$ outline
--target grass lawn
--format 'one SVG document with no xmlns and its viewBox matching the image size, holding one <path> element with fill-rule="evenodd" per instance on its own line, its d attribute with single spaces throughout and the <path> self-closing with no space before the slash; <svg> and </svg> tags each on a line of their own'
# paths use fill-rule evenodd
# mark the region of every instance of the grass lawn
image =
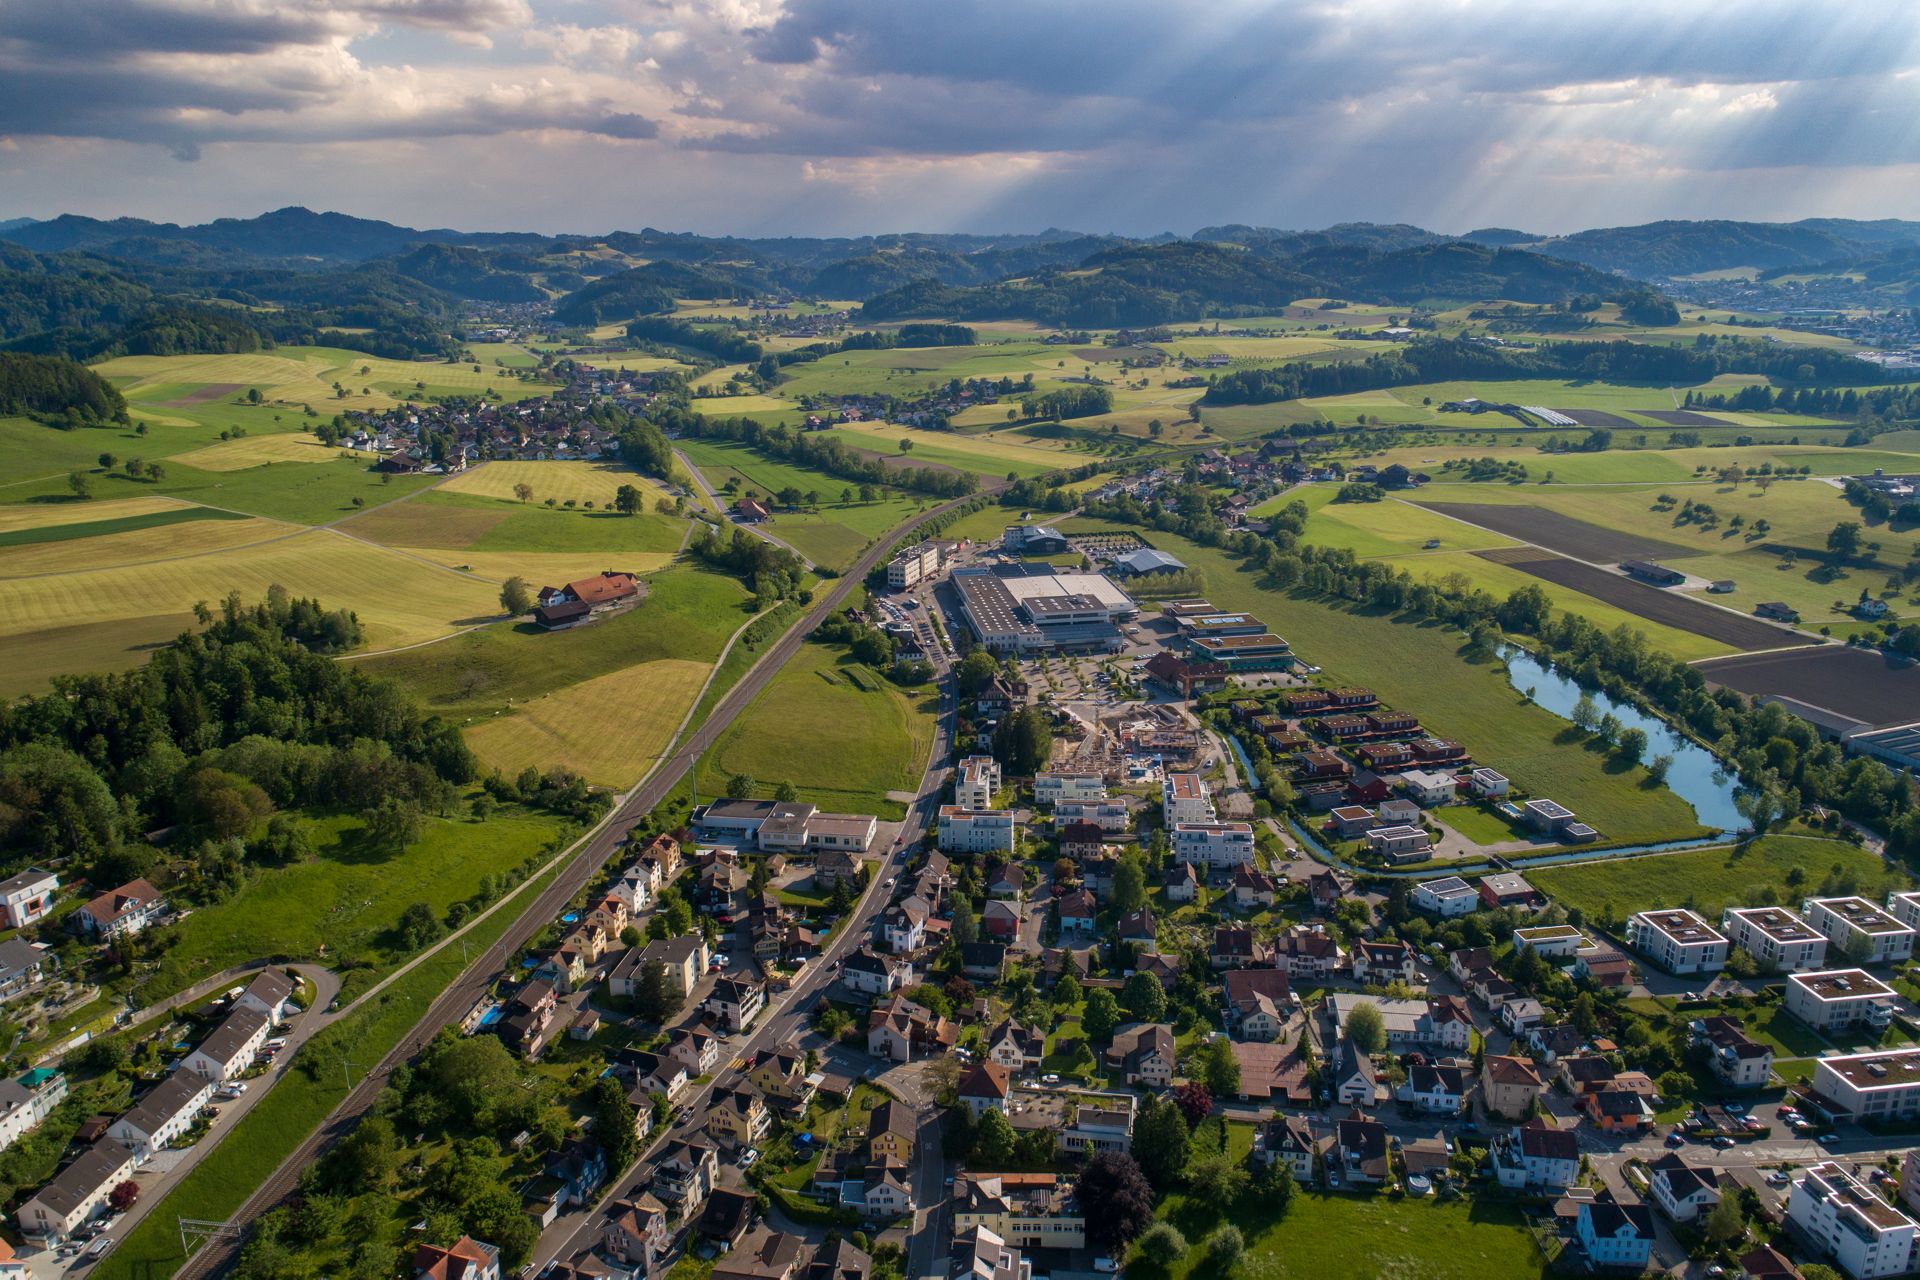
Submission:
<svg viewBox="0 0 1920 1280">
<path fill-rule="evenodd" d="M 1391 706 L 1416 713 L 1428 730 L 1462 741 L 1478 762 L 1505 773 L 1518 788 L 1565 803 L 1611 840 L 1631 842 L 1680 838 L 1703 833 L 1689 805 L 1663 786 L 1652 785 L 1643 768 L 1624 766 L 1582 742 L 1570 724 L 1522 700 L 1496 662 L 1466 660 L 1460 634 L 1438 624 L 1404 622 L 1377 610 L 1337 606 L 1306 595 L 1268 589 L 1224 552 L 1156 531 L 1152 542 L 1205 573 L 1208 598 L 1224 608 L 1255 613 L 1289 641 L 1305 661 L 1321 665 L 1330 679 L 1371 687 Z M 1069 530 L 1122 527 L 1072 520 Z"/>
<path fill-rule="evenodd" d="M 1692 1002 L 1684 1009 L 1677 1008 L 1679 1001 L 1672 998 L 1631 1000 L 1631 1007 L 1645 1014 L 1665 1014 L 1674 1026 L 1683 1026 L 1690 1021 L 1715 1016 L 1731 1016 L 1740 1020 L 1749 1036 L 1771 1046 L 1777 1059 L 1813 1057 L 1833 1047 L 1831 1043 L 1787 1012 L 1783 1003 L 1764 1004 L 1751 1000 L 1726 1000 L 1707 1005 Z"/>
<path fill-rule="evenodd" d="M 1716 922 L 1725 906 L 1750 904 L 1763 900 L 1794 903 L 1819 891 L 1835 867 L 1855 887 L 1839 889 L 1881 901 L 1889 891 L 1911 887 L 1912 880 L 1905 872 L 1884 863 L 1877 855 L 1846 842 L 1807 835 L 1773 834 L 1744 847 L 1730 846 L 1584 864 L 1536 868 L 1527 873 L 1531 882 L 1568 908 L 1580 907 L 1591 920 L 1622 919 L 1635 911 L 1685 905 Z M 1802 875 L 1796 883 L 1790 879 L 1796 868 Z"/>
<path fill-rule="evenodd" d="M 1245 1235 L 1247 1247 L 1240 1273 L 1261 1278 L 1299 1277 L 1303 1280 L 1474 1280 L 1545 1276 L 1548 1267 L 1516 1207 L 1504 1203 L 1316 1193 L 1299 1191 L 1283 1216 L 1250 1197 L 1234 1207 L 1230 1218 Z M 1128 1258 L 1126 1272 L 1143 1280 L 1182 1280 L 1194 1274 L 1212 1275 L 1199 1244 L 1223 1219 L 1217 1206 L 1191 1204 L 1177 1196 L 1168 1199 L 1163 1210 L 1195 1247 L 1165 1271 L 1140 1257 Z"/>
<path fill-rule="evenodd" d="M 916 790 L 933 730 L 936 696 L 930 688 L 903 690 L 871 668 L 854 662 L 839 648 L 809 643 L 787 664 L 740 718 L 716 743 L 708 759 L 709 781 L 746 773 L 767 793 L 781 782 L 791 782 L 803 799 L 833 811 L 877 813 L 890 819 L 904 816 L 904 805 L 886 798 L 886 792 Z"/>
<path fill-rule="evenodd" d="M 506 873 L 544 850 L 565 825 L 548 815 L 504 809 L 484 821 L 427 818 L 420 840 L 395 854 L 366 846 L 358 817 L 341 815 L 310 819 L 307 824 L 317 855 L 310 861 L 254 874 L 240 891 L 223 902 L 194 909 L 184 921 L 170 928 L 157 971 L 142 982 L 136 994 L 143 1005 L 188 986 L 208 973 L 261 957 L 319 961 L 340 968 L 363 964 L 386 966 L 410 953 L 391 933 L 405 907 L 426 901 L 441 916 L 454 901 L 470 897 L 482 875 Z"/>
<path fill-rule="evenodd" d="M 166 460 L 163 479 L 157 482 L 135 481 L 120 473 L 95 476 L 95 499 L 114 499 L 158 494 L 303 524 L 324 524 L 353 514 L 355 497 L 368 507 L 428 487 L 437 477 L 385 475 L 371 471 L 365 459 L 343 459 L 317 464 L 270 463 L 242 470 L 210 471 Z M 11 501 L 61 502 L 71 499 L 64 471 L 54 478 L 0 488 L 0 499 Z M 112 448 L 140 455 L 142 446 L 127 444 L 108 435 L 94 443 L 95 450 Z M 31 468 L 11 474 L 37 476 L 45 473 Z M 160 455 L 150 451 L 143 455 L 151 459 Z"/>
<path fill-rule="evenodd" d="M 387 1051 L 420 1019 L 435 998 L 466 966 L 461 946 L 448 946 L 345 1020 L 321 1032 L 298 1052 L 290 1070 L 223 1141 L 131 1232 L 91 1274 L 99 1280 L 145 1280 L 172 1274 L 184 1260 L 176 1217 L 223 1220 L 233 1213 Z M 551 878 L 551 873 L 522 886 L 517 897 L 469 934 L 471 952 L 481 953 L 503 934 L 525 902 Z"/>
<path fill-rule="evenodd" d="M 1435 817 L 1443 824 L 1475 843 L 1488 845 L 1524 838 L 1526 834 L 1498 815 L 1476 806 L 1462 805 L 1449 805 L 1435 811 Z"/>
</svg>

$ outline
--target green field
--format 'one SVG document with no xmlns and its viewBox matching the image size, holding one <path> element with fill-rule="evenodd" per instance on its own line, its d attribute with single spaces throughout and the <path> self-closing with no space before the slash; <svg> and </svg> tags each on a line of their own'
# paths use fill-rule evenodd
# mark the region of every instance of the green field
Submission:
<svg viewBox="0 0 1920 1280">
<path fill-rule="evenodd" d="M 1872 853 L 1843 841 L 1798 834 L 1773 834 L 1750 844 L 1529 870 L 1529 880 L 1564 906 L 1583 910 L 1590 919 L 1623 919 L 1634 912 L 1665 907 L 1688 906 L 1716 923 L 1724 907 L 1769 901 L 1796 905 L 1802 898 L 1816 895 L 1835 868 L 1852 887 L 1839 886 L 1840 890 L 1879 901 L 1892 891 L 1908 889 L 1914 883 L 1906 873 Z M 1796 868 L 1801 875 L 1797 883 L 1789 883 Z"/>
<path fill-rule="evenodd" d="M 1208 598 L 1221 607 L 1254 613 L 1287 638 L 1304 661 L 1322 666 L 1330 679 L 1369 686 L 1393 707 L 1414 712 L 1429 730 L 1462 741 L 1478 762 L 1507 774 L 1518 788 L 1565 803 L 1610 840 L 1631 842 L 1681 838 L 1702 833 L 1688 805 L 1664 787 L 1650 785 L 1643 768 L 1625 767 L 1583 742 L 1569 724 L 1519 697 L 1496 662 L 1466 660 L 1461 635 L 1437 624 L 1400 622 L 1378 611 L 1336 606 L 1310 597 L 1267 589 L 1223 552 L 1155 531 L 1151 541 L 1206 574 Z M 1074 520 L 1066 529 L 1127 528 Z"/>
<path fill-rule="evenodd" d="M 355 497 L 368 507 L 430 487 L 439 477 L 385 475 L 371 471 L 363 459 L 344 459 L 320 464 L 277 463 L 236 471 L 213 472 L 165 461 L 163 479 L 158 482 L 134 481 L 119 473 L 95 477 L 95 498 L 116 499 L 156 495 L 188 499 L 205 505 L 306 524 L 326 524 L 355 513 Z M 66 501 L 70 498 L 65 469 L 50 478 L 33 464 L 10 473 L 41 477 L 0 488 L 0 502 Z M 93 445 L 95 454 L 108 445 L 100 440 Z M 116 443 L 124 457 L 127 445 Z M 147 451 L 149 460 L 161 456 Z"/>
<path fill-rule="evenodd" d="M 233 521 L 250 519 L 245 515 L 206 508 L 190 506 L 114 518 L 57 525 L 41 525 L 0 532 L 0 548 L 6 548 L 63 541 L 88 539 L 121 533 L 205 520 Z M 77 516 L 86 511 L 84 504 L 63 508 Z"/>
<path fill-rule="evenodd" d="M 932 738 L 937 702 L 932 687 L 905 691 L 869 667 L 854 662 L 839 648 L 809 642 L 784 668 L 716 743 L 706 760 L 710 787 L 738 773 L 753 777 L 766 794 L 781 782 L 792 782 L 802 799 L 832 811 L 873 813 L 890 818 L 903 817 L 906 806 L 886 798 L 887 791 L 916 791 Z"/>
<path fill-rule="evenodd" d="M 391 934 L 403 910 L 414 902 L 428 902 L 439 916 L 454 902 L 472 895 L 482 874 L 503 874 L 542 850 L 564 825 L 547 815 L 503 810 L 483 822 L 428 818 L 420 840 L 396 853 L 368 846 L 357 817 L 337 816 L 314 819 L 307 823 L 317 856 L 310 861 L 254 874 L 240 891 L 224 901 L 195 909 L 180 925 L 170 927 L 158 969 L 141 983 L 138 998 L 145 1004 L 186 987 L 211 972 L 256 959 L 312 960 L 340 969 L 366 965 L 384 969 L 409 953 Z"/>
</svg>

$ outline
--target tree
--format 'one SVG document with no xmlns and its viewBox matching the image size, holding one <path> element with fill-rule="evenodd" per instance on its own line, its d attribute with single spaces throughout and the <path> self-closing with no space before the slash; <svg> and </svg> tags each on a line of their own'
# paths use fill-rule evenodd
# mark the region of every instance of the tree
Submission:
<svg viewBox="0 0 1920 1280">
<path fill-rule="evenodd" d="M 1107 1042 L 1120 1024 L 1120 1010 L 1112 992 L 1105 988 L 1096 988 L 1088 994 L 1081 1021 L 1083 1030 L 1091 1043 Z"/>
<path fill-rule="evenodd" d="M 516 498 L 524 504 L 530 501 L 534 495 L 534 491 L 530 484 L 523 482 L 513 485 L 513 492 Z"/>
<path fill-rule="evenodd" d="M 1862 544 L 1862 527 L 1858 522 L 1843 521 L 1836 524 L 1827 536 L 1826 546 L 1837 565 L 1857 556 Z"/>
<path fill-rule="evenodd" d="M 1136 1122 L 1132 1154 L 1149 1182 L 1157 1192 L 1164 1194 L 1174 1189 L 1185 1170 L 1190 1154 L 1190 1130 L 1179 1109 L 1171 1103 L 1145 1101 Z"/>
<path fill-rule="evenodd" d="M 669 979 L 663 964 L 657 961 L 648 961 L 642 968 L 641 976 L 635 992 L 634 1003 L 636 1013 L 646 1021 L 661 1025 L 680 1011 L 683 997 L 677 986 Z"/>
<path fill-rule="evenodd" d="M 1130 852 L 1120 857 L 1113 874 L 1111 901 L 1116 916 L 1124 916 L 1138 910 L 1145 902 L 1145 876 L 1138 855 Z"/>
<path fill-rule="evenodd" d="M 1135 1243 L 1143 1256 L 1166 1268 L 1185 1255 L 1188 1249 L 1188 1243 L 1182 1233 L 1171 1222 L 1159 1221 L 1147 1230 Z"/>
<path fill-rule="evenodd" d="M 1075 1188 L 1086 1222 L 1086 1232 L 1090 1243 L 1110 1254 L 1117 1254 L 1148 1228 L 1154 1217 L 1152 1189 L 1135 1160 L 1128 1155 L 1115 1152 L 1102 1152 L 1091 1158 Z"/>
<path fill-rule="evenodd" d="M 414 801 L 389 794 L 362 815 L 364 833 L 369 842 L 377 848 L 392 851 L 402 849 L 418 840 L 423 826 L 423 820 L 419 807 Z"/>
<path fill-rule="evenodd" d="M 976 1129 L 972 1166 L 985 1169 L 1003 1168 L 1012 1158 L 1017 1137 L 1006 1115 L 996 1108 L 988 1108 L 981 1114 Z"/>
<path fill-rule="evenodd" d="M 1218 1154 L 1190 1161 L 1185 1175 L 1190 1189 L 1197 1202 L 1225 1209 L 1233 1204 L 1248 1189 L 1249 1175 L 1238 1160 L 1223 1154 Z"/>
<path fill-rule="evenodd" d="M 535 601 L 534 593 L 526 580 L 519 576 L 512 576 L 502 586 L 499 598 L 502 609 L 511 616 L 523 616 L 533 609 Z"/>
<path fill-rule="evenodd" d="M 621 1170 L 630 1165 L 639 1151 L 634 1111 L 618 1081 L 613 1076 L 603 1076 L 595 1082 L 592 1096 L 594 1109 L 593 1134 L 607 1154 L 608 1165 L 611 1170 Z"/>
<path fill-rule="evenodd" d="M 1206 1255 L 1218 1273 L 1223 1275 L 1229 1273 L 1239 1261 L 1245 1252 L 1245 1243 L 1241 1231 L 1230 1223 L 1221 1226 L 1210 1235 L 1205 1245 Z"/>
<path fill-rule="evenodd" d="M 398 1149 L 398 1139 L 392 1121 L 383 1115 L 371 1115 L 364 1118 L 343 1138 L 329 1150 L 321 1165 L 322 1177 L 327 1184 L 347 1193 L 383 1190 L 395 1166 Z"/>
<path fill-rule="evenodd" d="M 790 781 L 782 781 L 775 789 L 774 800 L 784 803 L 792 803 L 797 801 L 798 797 L 797 790 Z"/>
<path fill-rule="evenodd" d="M 1159 1022 L 1164 1014 L 1166 1006 L 1165 990 L 1157 978 L 1145 972 L 1135 972 L 1126 981 L 1119 1000 L 1130 1020 L 1140 1022 Z"/>
<path fill-rule="evenodd" d="M 642 495 L 636 487 L 630 484 L 623 484 L 616 490 L 615 507 L 622 514 L 630 516 L 640 513 L 642 504 Z"/>
<path fill-rule="evenodd" d="M 1743 1238 L 1746 1230 L 1746 1224 L 1739 1202 L 1739 1196 L 1728 1191 L 1708 1214 L 1702 1227 L 1707 1239 L 1717 1245 L 1731 1244 Z"/>
<path fill-rule="evenodd" d="M 1210 1115 L 1213 1105 L 1213 1095 L 1204 1083 L 1194 1081 L 1177 1087 L 1172 1094 L 1172 1102 L 1178 1108 L 1190 1127 L 1196 1127 Z"/>
<path fill-rule="evenodd" d="M 975 696 L 999 674 L 999 663 L 988 650 L 976 648 L 963 659 L 954 671 L 961 695 L 967 697 Z"/>
<path fill-rule="evenodd" d="M 756 786 L 756 780 L 750 775 L 743 773 L 738 773 L 731 776 L 726 785 L 726 794 L 728 798 L 737 800 L 749 798 Z"/>
<path fill-rule="evenodd" d="M 1082 999 L 1083 989 L 1072 973 L 1063 973 L 1056 981 L 1051 993 L 1051 1001 L 1056 1008 L 1063 1009 L 1070 1008 Z"/>
<path fill-rule="evenodd" d="M 92 497 L 93 489 L 93 480 L 86 472 L 77 469 L 70 472 L 68 479 L 69 488 L 77 499 L 87 500 Z"/>
<path fill-rule="evenodd" d="M 950 935 L 956 944 L 965 945 L 976 941 L 978 937 L 978 923 L 970 902 L 964 895 L 955 895 L 953 902 L 953 914 L 951 924 Z"/>
<path fill-rule="evenodd" d="M 1255 1187 L 1261 1198 L 1269 1208 L 1277 1214 L 1284 1216 L 1297 1190 L 1297 1184 L 1290 1165 L 1285 1159 L 1274 1158 L 1267 1162 L 1256 1180 Z"/>
<path fill-rule="evenodd" d="M 1217 1097 L 1236 1097 L 1240 1093 L 1241 1075 L 1238 1061 L 1232 1050 L 1232 1043 L 1223 1035 L 1215 1035 L 1204 1052 L 1203 1065 L 1203 1079 L 1211 1093 Z"/>
<path fill-rule="evenodd" d="M 417 902 L 408 906 L 403 912 L 396 926 L 397 933 L 409 951 L 421 949 L 438 939 L 444 930 L 441 921 L 429 903 Z"/>
<path fill-rule="evenodd" d="M 1386 1031 L 1383 1018 L 1377 1006 L 1368 1000 L 1355 1005 L 1348 1015 L 1345 1032 L 1360 1051 L 1370 1056 L 1378 1054 L 1384 1050 L 1386 1043 Z"/>
<path fill-rule="evenodd" d="M 98 465 L 102 471 L 111 472 L 116 465 L 118 460 L 115 454 L 108 452 L 103 452 L 98 457 Z"/>
<path fill-rule="evenodd" d="M 1628 764 L 1638 763 L 1645 753 L 1649 742 L 1648 736 L 1641 728 L 1629 727 L 1621 731 L 1616 742 L 1614 755 Z"/>
<path fill-rule="evenodd" d="M 113 1187 L 109 1195 L 109 1206 L 115 1213 L 122 1213 L 131 1208 L 139 1197 L 140 1189 L 137 1183 L 129 1179 L 122 1182 Z"/>
<path fill-rule="evenodd" d="M 1675 758 L 1670 754 L 1662 753 L 1654 756 L 1647 764 L 1646 768 L 1650 780 L 1657 784 L 1664 784 Z"/>
<path fill-rule="evenodd" d="M 1584 732 L 1592 733 L 1600 722 L 1600 713 L 1591 695 L 1583 692 L 1577 701 L 1570 715 L 1571 722 Z"/>
</svg>

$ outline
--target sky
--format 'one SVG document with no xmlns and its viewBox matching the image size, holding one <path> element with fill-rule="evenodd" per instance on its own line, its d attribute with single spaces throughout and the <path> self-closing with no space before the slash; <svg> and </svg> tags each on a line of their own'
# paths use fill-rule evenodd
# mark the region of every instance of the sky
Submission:
<svg viewBox="0 0 1920 1280">
<path fill-rule="evenodd" d="M 1526 0 L 1296 0 L 1284 3 L 1157 0 L 30 0 L 0 0 L 0 218 L 76 213 L 193 222 L 299 204 L 423 227 L 574 232 L 653 228 L 748 235 L 1068 229 L 1138 235 L 1232 223 L 1308 229 L 1342 221 L 1409 222 L 1444 232 L 1499 225 L 1543 234 L 1669 218 L 1913 217 L 1920 197 L 1920 7 L 1911 0 Z"/>
</svg>

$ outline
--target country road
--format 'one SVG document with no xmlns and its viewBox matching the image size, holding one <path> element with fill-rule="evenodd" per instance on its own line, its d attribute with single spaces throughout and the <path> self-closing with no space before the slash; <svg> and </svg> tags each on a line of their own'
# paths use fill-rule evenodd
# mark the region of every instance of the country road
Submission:
<svg viewBox="0 0 1920 1280">
<path fill-rule="evenodd" d="M 793 627 L 789 629 L 719 701 L 704 722 L 645 778 L 610 815 L 577 845 L 570 863 L 532 900 L 506 932 L 433 1001 L 419 1021 L 227 1221 L 247 1224 L 295 1189 L 300 1174 L 334 1140 L 350 1131 L 374 1100 L 394 1068 L 416 1054 L 439 1029 L 457 1020 L 477 1000 L 515 951 L 561 911 L 610 858 L 627 830 L 670 795 L 706 750 L 799 650 L 807 635 L 844 602 L 897 539 L 919 523 L 961 507 L 979 495 L 967 495 L 922 511 L 874 542 Z M 211 1240 L 184 1263 L 174 1275 L 188 1279 L 221 1273 L 236 1258 L 241 1239 L 234 1233 Z"/>
</svg>

